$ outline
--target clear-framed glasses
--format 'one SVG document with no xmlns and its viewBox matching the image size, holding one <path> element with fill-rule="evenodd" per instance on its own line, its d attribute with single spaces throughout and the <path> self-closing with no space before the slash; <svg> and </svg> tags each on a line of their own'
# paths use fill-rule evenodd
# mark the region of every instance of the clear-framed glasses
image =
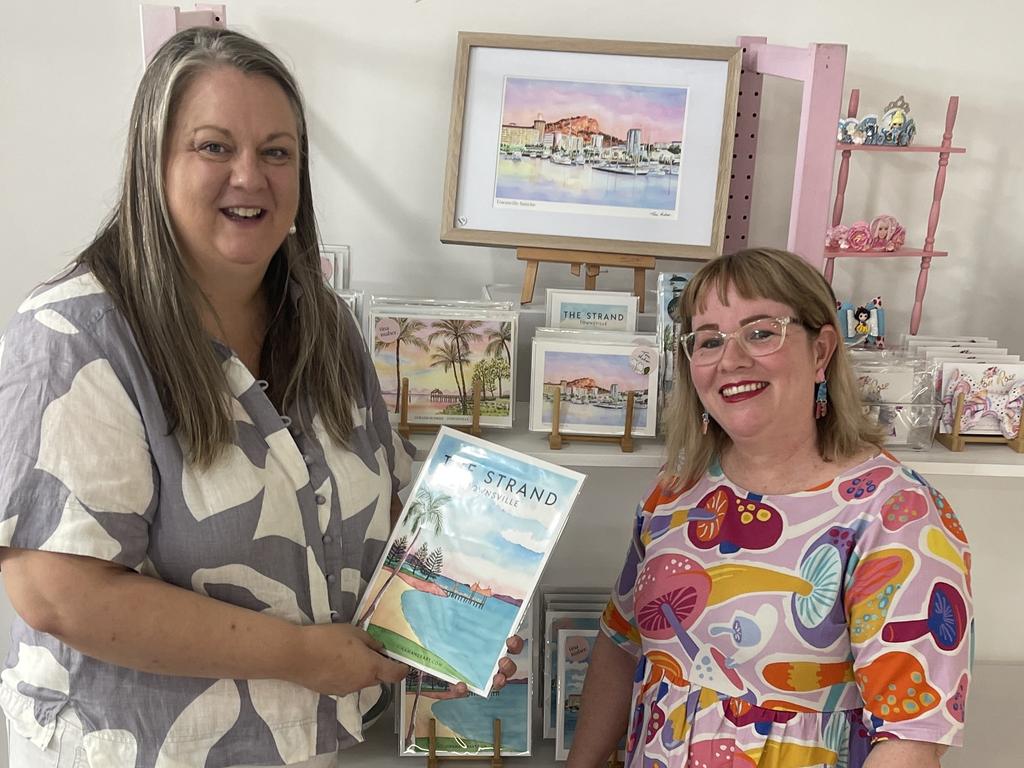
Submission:
<svg viewBox="0 0 1024 768">
<path fill-rule="evenodd" d="M 794 317 L 759 318 L 747 323 L 732 333 L 725 333 L 718 330 L 702 329 L 684 335 L 680 342 L 687 357 L 694 365 L 701 366 L 716 364 L 723 356 L 727 341 L 732 337 L 752 358 L 773 354 L 781 348 L 784 342 L 788 325 L 800 322 Z"/>
</svg>

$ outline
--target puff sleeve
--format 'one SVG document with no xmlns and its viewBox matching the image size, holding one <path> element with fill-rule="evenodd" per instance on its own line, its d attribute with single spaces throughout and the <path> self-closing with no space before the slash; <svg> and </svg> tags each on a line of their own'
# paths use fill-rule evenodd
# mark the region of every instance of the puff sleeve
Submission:
<svg viewBox="0 0 1024 768">
<path fill-rule="evenodd" d="M 864 723 L 873 741 L 904 739 L 956 746 L 961 745 L 973 642 L 973 623 L 970 572 L 971 557 L 965 533 L 946 498 L 917 475 L 915 480 L 894 491 L 882 501 L 880 512 L 869 520 L 856 545 L 847 574 L 843 599 L 849 624 L 855 679 L 864 700 Z"/>
</svg>

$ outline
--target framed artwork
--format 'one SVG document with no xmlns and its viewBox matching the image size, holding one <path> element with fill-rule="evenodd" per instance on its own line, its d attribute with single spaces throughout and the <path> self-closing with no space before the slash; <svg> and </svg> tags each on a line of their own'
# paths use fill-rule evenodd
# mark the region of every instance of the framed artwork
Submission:
<svg viewBox="0 0 1024 768">
<path fill-rule="evenodd" d="M 742 53 L 740 48 L 471 33 L 459 34 L 444 194 L 441 240 L 448 243 L 578 250 L 694 260 L 712 258 L 722 253 Z"/>
<path fill-rule="evenodd" d="M 530 430 L 550 432 L 555 394 L 560 398 L 560 430 L 565 433 L 604 435 L 621 434 L 624 428 L 626 402 L 629 392 L 634 393 L 633 436 L 654 436 L 656 432 L 659 372 L 657 351 L 653 340 L 647 345 L 638 344 L 602 343 L 580 339 L 572 341 L 536 336 L 533 343 L 533 362 L 531 371 Z"/>
<path fill-rule="evenodd" d="M 638 297 L 626 292 L 551 289 L 547 290 L 546 311 L 546 323 L 548 327 L 623 331 L 632 333 L 636 331 Z"/>
<path fill-rule="evenodd" d="M 320 265 L 326 282 L 335 290 L 340 290 L 348 287 L 349 262 L 350 249 L 348 245 L 332 245 L 322 244 L 320 251 Z"/>
<path fill-rule="evenodd" d="M 544 644 L 542 650 L 542 663 L 543 667 L 542 686 L 543 738 L 555 738 L 558 702 L 557 685 L 559 661 L 558 650 L 558 633 L 563 630 L 579 630 L 598 631 L 604 606 L 594 606 L 589 610 L 544 610 Z"/>
</svg>

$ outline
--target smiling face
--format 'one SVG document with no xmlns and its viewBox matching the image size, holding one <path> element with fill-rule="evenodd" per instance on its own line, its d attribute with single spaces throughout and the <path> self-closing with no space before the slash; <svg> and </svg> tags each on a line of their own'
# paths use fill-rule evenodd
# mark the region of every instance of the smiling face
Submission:
<svg viewBox="0 0 1024 768">
<path fill-rule="evenodd" d="M 213 280 L 254 275 L 261 278 L 297 215 L 299 196 L 299 133 L 295 112 L 283 89 L 268 77 L 245 74 L 227 65 L 199 74 L 185 89 L 168 131 L 164 167 L 165 192 L 171 219 L 189 271 L 201 285 Z"/>
<path fill-rule="evenodd" d="M 721 359 L 716 364 L 701 366 L 690 363 L 690 372 L 697 394 L 711 416 L 735 443 L 751 442 L 773 436 L 780 437 L 803 433 L 814 439 L 814 388 L 818 370 L 826 367 L 836 344 L 835 330 L 827 324 L 815 338 L 798 322 L 790 322 L 784 342 L 778 352 L 754 358 L 733 338 L 728 339 Z M 705 307 L 697 310 L 692 319 L 692 329 L 706 328 L 731 333 L 746 323 L 759 318 L 795 317 L 796 313 L 791 306 L 770 299 L 741 297 L 733 285 L 728 288 L 725 302 L 720 301 L 716 286 L 707 286 Z"/>
</svg>

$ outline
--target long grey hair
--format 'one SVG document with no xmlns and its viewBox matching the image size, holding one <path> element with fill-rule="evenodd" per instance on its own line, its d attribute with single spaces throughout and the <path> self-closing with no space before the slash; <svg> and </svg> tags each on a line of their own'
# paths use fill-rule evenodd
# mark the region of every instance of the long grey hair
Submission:
<svg viewBox="0 0 1024 768">
<path fill-rule="evenodd" d="M 261 352 L 261 375 L 271 383 L 267 394 L 282 412 L 308 396 L 332 439 L 344 443 L 353 429 L 354 380 L 362 378 L 349 323 L 341 322 L 338 301 L 320 274 L 318 241 L 308 164 L 308 140 L 302 99 L 295 80 L 280 59 L 261 44 L 237 32 L 198 27 L 175 34 L 160 48 L 144 73 L 136 95 L 128 132 L 120 200 L 95 239 L 77 259 L 91 268 L 126 317 L 155 380 L 170 431 L 178 433 L 189 461 L 208 467 L 234 436 L 229 389 L 196 305 L 206 300 L 186 269 L 182 251 L 175 236 L 165 194 L 164 160 L 167 138 L 184 92 L 197 76 L 214 68 L 231 66 L 246 74 L 268 77 L 281 87 L 294 109 L 299 131 L 300 157 L 299 203 L 294 232 L 279 246 L 268 267 L 263 283 L 268 309 L 268 325 Z M 290 298 L 291 283 L 297 284 L 297 299 Z"/>
</svg>

